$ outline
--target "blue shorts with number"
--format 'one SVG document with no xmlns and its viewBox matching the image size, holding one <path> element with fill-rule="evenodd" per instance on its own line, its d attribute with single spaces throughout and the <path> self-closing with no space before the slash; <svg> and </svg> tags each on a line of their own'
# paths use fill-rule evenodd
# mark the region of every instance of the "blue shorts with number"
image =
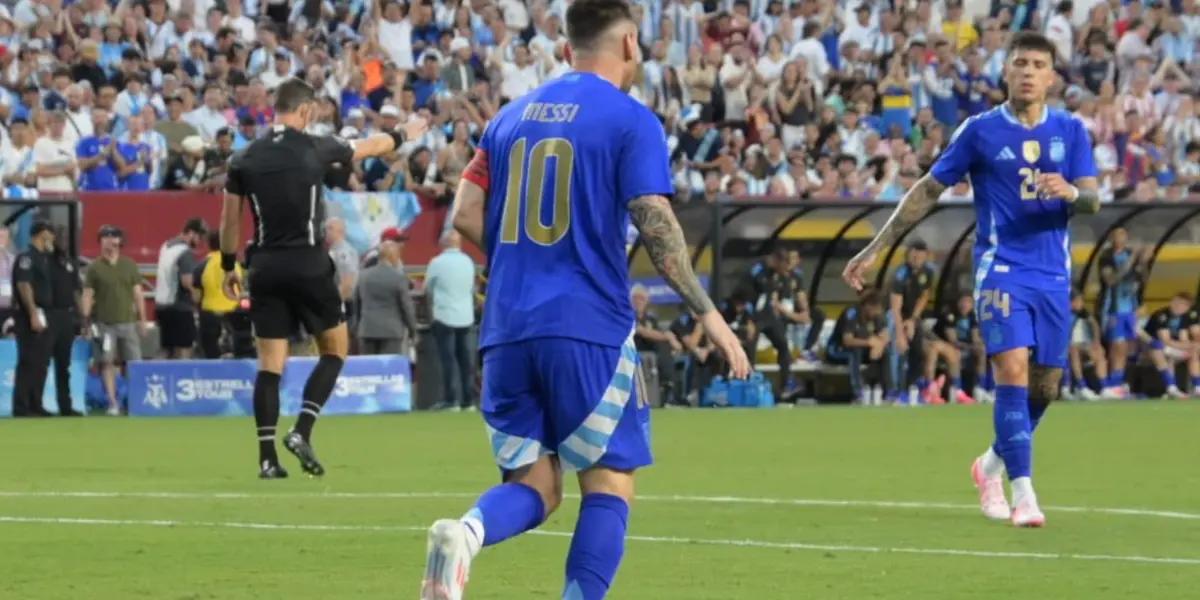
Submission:
<svg viewBox="0 0 1200 600">
<path fill-rule="evenodd" d="M 1116 341 L 1133 341 L 1137 339 L 1137 317 L 1136 313 L 1112 313 L 1105 316 L 1105 331 L 1104 329 L 1105 340 L 1109 342 Z"/>
<path fill-rule="evenodd" d="M 1031 362 L 1048 367 L 1066 367 L 1068 360 L 1067 354 L 1073 317 L 1070 307 L 1070 293 L 1068 288 L 1056 289 L 1041 289 L 1017 283 L 1014 277 L 998 277 L 993 274 L 986 277 L 976 288 L 976 307 L 982 336 L 989 356 L 1017 348 L 1032 347 Z"/>
<path fill-rule="evenodd" d="M 650 447 L 649 408 L 641 399 L 637 352 L 631 334 L 622 347 L 616 348 L 565 338 L 542 338 L 488 347 L 483 352 L 483 384 L 481 405 L 496 462 L 503 471 L 512 471 L 533 463 L 542 455 L 557 454 L 564 469 L 580 471 L 597 465 L 629 471 L 653 463 Z"/>
</svg>

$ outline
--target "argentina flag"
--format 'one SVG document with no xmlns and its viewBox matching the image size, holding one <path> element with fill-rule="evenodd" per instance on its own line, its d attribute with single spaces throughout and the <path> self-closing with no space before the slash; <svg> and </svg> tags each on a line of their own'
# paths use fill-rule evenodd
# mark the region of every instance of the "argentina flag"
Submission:
<svg viewBox="0 0 1200 600">
<path fill-rule="evenodd" d="M 421 212 L 420 204 L 415 194 L 408 192 L 349 192 L 333 190 L 326 190 L 327 214 L 331 217 L 339 217 L 345 222 L 347 240 L 361 255 L 375 246 L 382 231 L 389 227 L 408 228 Z"/>
</svg>

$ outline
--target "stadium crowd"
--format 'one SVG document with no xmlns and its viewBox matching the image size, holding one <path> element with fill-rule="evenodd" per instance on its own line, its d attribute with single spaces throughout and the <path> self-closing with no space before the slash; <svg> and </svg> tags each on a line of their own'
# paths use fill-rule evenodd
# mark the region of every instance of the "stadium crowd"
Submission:
<svg viewBox="0 0 1200 600">
<path fill-rule="evenodd" d="M 645 57 L 630 93 L 660 116 L 672 155 L 678 203 L 735 202 L 746 196 L 822 200 L 896 201 L 931 164 L 960 123 L 1004 100 L 1001 72 L 1012 31 L 1043 30 L 1056 42 L 1062 83 L 1052 93 L 1052 104 L 1078 114 L 1092 135 L 1104 200 L 1179 201 L 1200 183 L 1200 120 L 1195 104 L 1200 82 L 1200 1 L 1066 1 L 1051 5 L 1031 1 L 633 0 Z M 447 204 L 487 122 L 505 103 L 566 72 L 563 19 L 569 0 L 264 1 L 258 0 L 21 0 L 0 3 L 0 170 L 7 197 L 106 190 L 220 190 L 228 157 L 264 131 L 272 119 L 273 89 L 290 76 L 303 77 L 321 93 L 322 117 L 310 132 L 352 139 L 395 127 L 413 113 L 433 123 L 428 133 L 382 159 L 367 159 L 329 184 L 347 190 L 408 191 Z M 829 347 L 817 339 L 826 316 L 808 305 L 797 257 L 780 254 L 756 264 L 747 287 L 726 302 L 727 315 L 752 351 L 761 335 L 778 351 L 781 394 L 789 385 L 790 357 L 877 361 L 897 353 L 879 348 L 877 317 L 913 331 L 888 343 L 933 352 L 933 368 L 918 355 L 919 387 L 932 386 L 934 371 L 979 371 L 968 315 L 920 303 L 921 258 L 913 261 L 909 277 L 863 300 L 834 324 L 834 332 L 855 331 L 865 355 Z M 686 314 L 668 328 L 640 311 L 640 348 L 667 363 L 687 354 L 706 368 L 684 390 L 700 388 L 715 356 Z M 344 298 L 354 311 L 364 262 L 348 254 L 336 220 L 327 229 Z M 188 288 L 202 289 L 205 264 L 167 263 L 167 275 L 183 287 L 155 290 L 189 313 L 198 309 Z M 459 361 L 462 324 L 441 323 L 443 362 L 460 361 L 464 390 L 471 360 Z M 402 232 L 380 240 L 381 259 L 395 266 L 402 262 Z M 924 339 L 915 334 L 913 314 L 948 312 Z M 413 309 L 400 299 L 396 328 L 415 331 Z M 189 248 L 203 250 L 206 233 L 187 227 L 181 235 Z M 863 396 L 902 386 L 881 381 L 855 383 Z M 216 347 L 200 332 L 202 353 L 244 353 L 235 346 Z M 945 201 L 970 201 L 969 183 L 946 190 Z M 664 378 L 664 394 L 679 401 L 675 390 L 675 375 Z M 185 356 L 188 349 L 167 340 L 172 356 Z M 644 290 L 634 290 L 635 303 L 644 307 Z"/>
</svg>

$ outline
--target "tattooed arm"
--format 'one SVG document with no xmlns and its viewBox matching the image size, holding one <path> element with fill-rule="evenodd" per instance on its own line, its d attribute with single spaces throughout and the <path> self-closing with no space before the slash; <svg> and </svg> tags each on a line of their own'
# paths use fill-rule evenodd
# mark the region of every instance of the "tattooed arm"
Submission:
<svg viewBox="0 0 1200 600">
<path fill-rule="evenodd" d="M 666 197 L 659 195 L 648 195 L 635 198 L 628 204 L 632 221 L 641 234 L 643 244 L 657 270 L 684 301 L 689 311 L 696 316 L 705 333 L 728 362 L 730 375 L 736 378 L 746 378 L 751 370 L 751 365 L 742 345 L 704 290 L 693 272 L 683 232 Z"/>
<path fill-rule="evenodd" d="M 656 268 L 666 281 L 681 297 L 689 310 L 699 316 L 715 309 L 714 305 L 693 272 L 683 232 L 666 197 L 657 195 L 636 197 L 629 205 L 632 222 L 640 232 L 643 244 Z"/>
<path fill-rule="evenodd" d="M 929 213 L 946 187 L 931 175 L 927 174 L 917 181 L 909 191 L 901 200 L 892 215 L 870 244 L 854 257 L 847 265 L 843 272 L 843 278 L 854 290 L 862 290 L 865 273 L 873 264 L 879 251 L 896 243 L 902 234 Z"/>
<path fill-rule="evenodd" d="M 1095 177 L 1086 177 L 1075 180 L 1074 184 L 1077 191 L 1077 195 L 1073 203 L 1073 210 L 1075 214 L 1095 214 L 1099 211 L 1100 205 L 1098 182 Z"/>
</svg>

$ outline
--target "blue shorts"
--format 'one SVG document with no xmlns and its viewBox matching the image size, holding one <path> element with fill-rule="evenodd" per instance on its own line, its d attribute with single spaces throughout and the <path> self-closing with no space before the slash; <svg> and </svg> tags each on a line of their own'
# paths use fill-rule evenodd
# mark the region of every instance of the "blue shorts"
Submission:
<svg viewBox="0 0 1200 600">
<path fill-rule="evenodd" d="M 638 355 L 631 334 L 622 347 L 616 348 L 565 338 L 541 338 L 490 347 L 483 351 L 483 383 L 481 405 L 496 462 L 502 470 L 512 471 L 533 463 L 542 455 L 557 454 L 564 469 L 581 471 L 594 466 L 631 470 L 652 464 L 649 421 L 650 409 L 639 393 Z"/>
<path fill-rule="evenodd" d="M 1023 347 L 1032 347 L 1031 362 L 1042 366 L 1065 368 L 1068 361 L 1067 352 L 1070 342 L 1073 317 L 1070 307 L 1070 289 L 1039 289 L 1019 284 L 1011 278 L 989 275 L 977 286 L 975 296 L 980 329 L 988 356 Z"/>
<path fill-rule="evenodd" d="M 1137 317 L 1136 313 L 1112 313 L 1105 316 L 1104 331 L 1105 340 L 1109 342 L 1116 341 L 1135 341 L 1138 339 L 1137 330 Z"/>
</svg>

